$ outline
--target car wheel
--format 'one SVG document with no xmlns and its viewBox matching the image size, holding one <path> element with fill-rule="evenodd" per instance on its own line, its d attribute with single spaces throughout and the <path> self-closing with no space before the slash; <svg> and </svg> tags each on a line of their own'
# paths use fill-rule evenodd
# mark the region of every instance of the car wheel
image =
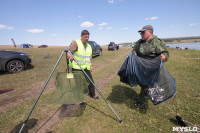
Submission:
<svg viewBox="0 0 200 133">
<path fill-rule="evenodd" d="M 103 55 L 102 54 L 102 51 L 100 49 L 99 56 Z"/>
<path fill-rule="evenodd" d="M 13 73 L 17 73 L 23 70 L 24 70 L 24 63 L 22 61 L 18 60 L 13 60 L 9 62 L 8 62 L 6 67 L 8 72 Z"/>
</svg>

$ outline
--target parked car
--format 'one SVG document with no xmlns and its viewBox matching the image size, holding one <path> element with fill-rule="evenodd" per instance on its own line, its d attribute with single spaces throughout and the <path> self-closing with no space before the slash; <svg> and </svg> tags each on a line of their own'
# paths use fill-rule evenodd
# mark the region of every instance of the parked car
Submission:
<svg viewBox="0 0 200 133">
<path fill-rule="evenodd" d="M 23 70 L 27 67 L 31 65 L 31 58 L 30 58 L 28 53 L 17 51 L 1 50 L 0 51 L 0 71 L 7 71 L 11 73 L 15 73 L 19 72 Z"/>
<path fill-rule="evenodd" d="M 47 45 L 42 45 L 38 46 L 38 48 L 47 48 L 49 46 Z"/>
<path fill-rule="evenodd" d="M 34 45 L 23 43 L 25 44 L 20 44 L 20 48 L 32 48 L 33 46 Z"/>
<path fill-rule="evenodd" d="M 102 54 L 102 47 L 94 41 L 89 41 L 87 42 L 91 45 L 92 49 L 92 57 L 99 55 L 100 57 Z"/>
<path fill-rule="evenodd" d="M 115 44 L 114 42 L 110 42 L 110 44 L 108 46 L 108 50 L 118 50 L 119 49 L 119 45 Z"/>
</svg>

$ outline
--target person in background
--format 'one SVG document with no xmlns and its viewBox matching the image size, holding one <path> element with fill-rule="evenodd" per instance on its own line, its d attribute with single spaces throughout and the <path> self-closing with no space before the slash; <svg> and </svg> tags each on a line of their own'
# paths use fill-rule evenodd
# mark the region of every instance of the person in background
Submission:
<svg viewBox="0 0 200 133">
<path fill-rule="evenodd" d="M 71 45 L 69 46 L 69 50 L 76 59 L 80 65 L 82 67 L 89 77 L 93 82 L 94 83 L 91 73 L 94 69 L 91 63 L 92 54 L 92 50 L 91 46 L 86 42 L 88 42 L 90 33 L 86 30 L 83 30 L 81 33 L 81 38 L 80 40 L 72 41 Z M 68 56 L 70 61 L 69 65 L 70 64 L 72 68 L 72 71 L 81 71 L 81 69 L 78 65 L 74 60 L 72 56 L 68 53 Z M 89 96 L 94 99 L 96 100 L 100 98 L 99 97 L 95 95 L 95 89 L 92 83 L 90 81 L 89 87 L 88 85 L 89 91 Z"/>
<path fill-rule="evenodd" d="M 119 48 L 119 44 L 117 44 L 117 51 Z"/>
<path fill-rule="evenodd" d="M 137 56 L 147 59 L 152 59 L 156 57 L 160 56 L 163 62 L 165 62 L 167 61 L 169 57 L 169 53 L 165 44 L 164 41 L 159 38 L 155 35 L 153 35 L 153 31 L 154 31 L 153 27 L 151 25 L 147 25 L 142 28 L 142 29 L 138 31 L 140 33 L 141 37 L 135 44 L 133 48 L 133 50 Z M 140 86 L 141 88 L 140 97 L 139 95 L 140 99 L 137 103 L 136 102 L 137 106 L 142 107 L 147 105 L 148 89 L 148 86 Z"/>
</svg>

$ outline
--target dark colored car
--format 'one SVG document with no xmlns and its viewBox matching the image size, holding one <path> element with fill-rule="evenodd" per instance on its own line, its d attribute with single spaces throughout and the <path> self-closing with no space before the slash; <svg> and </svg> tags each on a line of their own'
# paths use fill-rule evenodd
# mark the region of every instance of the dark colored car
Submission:
<svg viewBox="0 0 200 133">
<path fill-rule="evenodd" d="M 115 44 L 114 42 L 110 42 L 110 44 L 108 46 L 108 50 L 118 50 L 119 49 L 119 45 Z"/>
<path fill-rule="evenodd" d="M 91 45 L 92 49 L 92 57 L 99 55 L 100 57 L 102 54 L 102 47 L 100 45 L 93 41 L 89 41 L 87 42 Z"/>
<path fill-rule="evenodd" d="M 49 46 L 47 45 L 42 45 L 38 46 L 38 48 L 47 48 Z"/>
<path fill-rule="evenodd" d="M 17 51 L 1 50 L 0 51 L 0 71 L 7 71 L 11 73 L 16 73 L 21 71 L 25 68 L 31 65 L 31 59 L 28 54 L 28 53 Z"/>
</svg>

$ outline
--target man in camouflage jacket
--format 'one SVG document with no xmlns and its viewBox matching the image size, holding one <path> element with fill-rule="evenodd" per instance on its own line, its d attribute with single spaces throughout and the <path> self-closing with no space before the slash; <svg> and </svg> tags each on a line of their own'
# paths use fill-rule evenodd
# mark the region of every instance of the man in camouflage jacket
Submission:
<svg viewBox="0 0 200 133">
<path fill-rule="evenodd" d="M 167 61 L 169 57 L 169 53 L 165 44 L 163 41 L 164 40 L 159 39 L 157 36 L 153 35 L 153 31 L 154 31 L 153 27 L 151 25 L 147 25 L 142 28 L 142 29 L 138 31 L 140 33 L 141 37 L 141 39 L 136 42 L 133 48 L 133 50 L 137 56 L 148 59 L 151 59 L 156 57 L 159 56 L 162 58 L 163 62 Z M 140 101 L 137 102 L 137 105 L 140 106 L 146 106 L 147 102 L 146 97 L 147 99 L 147 96 L 148 86 L 141 86 Z"/>
</svg>

